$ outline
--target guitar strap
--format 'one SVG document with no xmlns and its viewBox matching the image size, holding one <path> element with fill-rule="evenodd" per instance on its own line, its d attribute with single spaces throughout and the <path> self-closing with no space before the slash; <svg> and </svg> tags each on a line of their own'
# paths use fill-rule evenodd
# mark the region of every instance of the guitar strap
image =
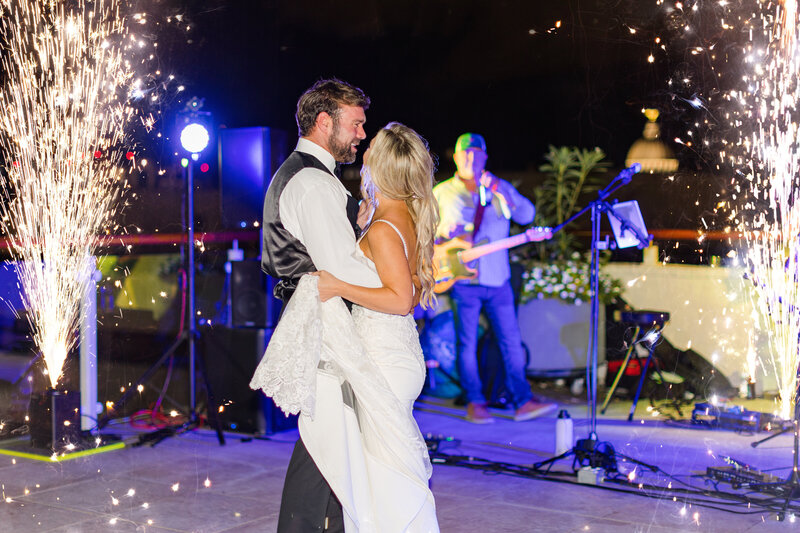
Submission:
<svg viewBox="0 0 800 533">
<path fill-rule="evenodd" d="M 475 242 L 475 238 L 478 232 L 482 222 L 485 209 L 486 206 L 479 202 L 476 208 L 473 224 L 472 240 L 473 244 Z"/>
</svg>

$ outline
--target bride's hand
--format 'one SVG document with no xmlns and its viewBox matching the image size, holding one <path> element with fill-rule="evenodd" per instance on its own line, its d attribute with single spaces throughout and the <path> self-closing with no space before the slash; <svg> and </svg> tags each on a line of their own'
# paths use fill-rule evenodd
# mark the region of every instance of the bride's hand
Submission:
<svg viewBox="0 0 800 533">
<path fill-rule="evenodd" d="M 338 278 L 324 270 L 312 273 L 318 277 L 318 288 L 320 299 L 323 302 L 339 295 L 337 291 L 339 280 Z"/>
</svg>

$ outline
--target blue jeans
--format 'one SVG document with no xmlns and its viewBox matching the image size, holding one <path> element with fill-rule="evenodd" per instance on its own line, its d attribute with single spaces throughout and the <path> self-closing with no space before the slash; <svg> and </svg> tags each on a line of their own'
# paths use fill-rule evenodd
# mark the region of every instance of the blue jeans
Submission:
<svg viewBox="0 0 800 533">
<path fill-rule="evenodd" d="M 485 403 L 478 367 L 477 353 L 478 335 L 478 323 L 481 310 L 485 311 L 495 334 L 503 359 L 505 371 L 505 385 L 512 397 L 512 401 L 519 406 L 532 399 L 531 389 L 526 379 L 524 354 L 511 285 L 507 282 L 499 287 L 492 287 L 456 283 L 451 290 L 451 296 L 456 309 L 455 318 L 458 352 L 458 360 L 461 382 L 466 391 L 467 401 L 471 403 Z"/>
</svg>

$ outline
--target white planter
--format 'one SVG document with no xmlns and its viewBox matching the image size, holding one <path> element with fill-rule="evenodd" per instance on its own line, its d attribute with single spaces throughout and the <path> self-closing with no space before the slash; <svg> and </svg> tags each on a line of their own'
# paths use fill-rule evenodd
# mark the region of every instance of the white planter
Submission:
<svg viewBox="0 0 800 533">
<path fill-rule="evenodd" d="M 590 303 L 586 302 L 579 305 L 569 304 L 557 299 L 537 299 L 520 306 L 518 312 L 518 318 L 523 342 L 530 352 L 530 361 L 527 368 L 528 375 L 536 377 L 563 377 L 578 376 L 585 373 L 590 327 Z M 605 339 L 605 306 L 600 304 L 598 365 L 603 367 L 606 358 Z"/>
</svg>

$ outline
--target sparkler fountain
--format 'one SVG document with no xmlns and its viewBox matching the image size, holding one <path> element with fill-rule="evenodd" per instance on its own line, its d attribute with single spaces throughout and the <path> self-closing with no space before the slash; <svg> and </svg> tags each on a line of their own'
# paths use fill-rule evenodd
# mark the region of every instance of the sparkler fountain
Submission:
<svg viewBox="0 0 800 533">
<path fill-rule="evenodd" d="M 798 415 L 797 411 L 798 371 L 800 364 L 800 230 L 800 141 L 798 137 L 798 99 L 800 91 L 800 59 L 798 47 L 798 0 L 782 0 L 774 17 L 770 14 L 768 2 L 759 1 L 763 10 L 761 19 L 766 45 L 760 65 L 756 63 L 751 83 L 752 113 L 756 126 L 751 138 L 743 139 L 742 146 L 749 151 L 750 171 L 748 176 L 750 197 L 745 209 L 754 212 L 753 218 L 744 222 L 744 231 L 748 247 L 746 259 L 754 284 L 756 301 L 763 329 L 770 338 L 771 354 L 768 362 L 775 372 L 779 389 L 780 413 L 785 420 L 791 420 L 794 437 L 794 468 L 785 485 L 787 500 L 800 496 L 800 478 L 798 474 Z"/>
<path fill-rule="evenodd" d="M 94 254 L 101 242 L 97 235 L 107 229 L 117 206 L 123 181 L 116 154 L 132 112 L 122 93 L 131 76 L 129 64 L 123 58 L 126 34 L 124 21 L 120 14 L 120 0 L 51 0 L 31 2 L 24 0 L 0 0 L 0 35 L 3 41 L 1 64 L 4 81 L 0 95 L 0 149 L 6 165 L 1 174 L 3 199 L 0 203 L 0 227 L 9 239 L 10 251 L 16 261 L 22 295 L 35 343 L 45 361 L 51 389 L 57 386 L 66 357 L 75 344 L 80 302 L 95 269 Z"/>
</svg>

